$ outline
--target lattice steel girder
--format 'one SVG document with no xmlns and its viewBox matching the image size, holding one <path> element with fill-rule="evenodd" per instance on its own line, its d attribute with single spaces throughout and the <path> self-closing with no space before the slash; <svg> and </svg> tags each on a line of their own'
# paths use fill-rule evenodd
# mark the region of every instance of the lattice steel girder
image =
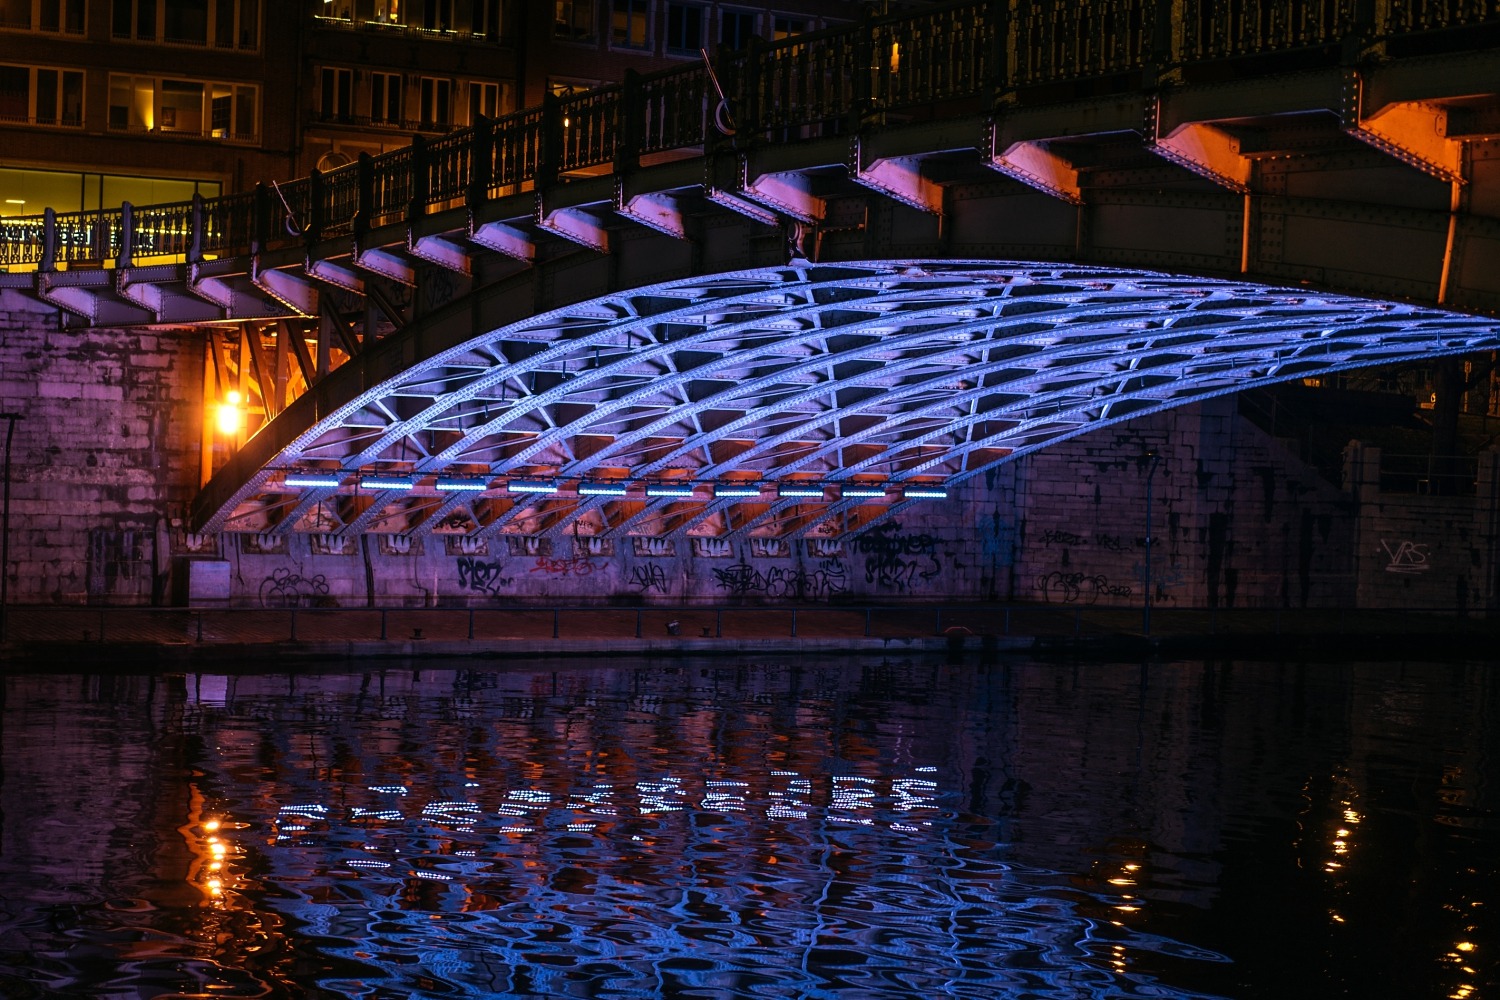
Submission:
<svg viewBox="0 0 1500 1000">
<path fill-rule="evenodd" d="M 773 484 L 788 476 L 838 483 L 855 475 L 896 486 L 913 478 L 956 484 L 1016 456 L 1097 427 L 1243 388 L 1349 368 L 1500 348 L 1500 322 L 1421 306 L 1153 272 L 1024 262 L 910 261 L 778 267 L 685 279 L 587 301 L 516 322 L 414 363 L 394 378 L 362 390 L 355 384 L 309 428 L 269 435 L 286 444 L 208 515 L 203 526 L 216 530 L 246 504 L 283 505 L 298 491 L 278 485 L 275 469 L 334 469 L 350 484 L 358 472 L 415 474 L 430 494 L 430 476 L 447 471 L 487 476 L 549 476 L 565 483 L 596 477 L 639 482 L 660 477 L 699 482 L 749 478 Z M 613 505 L 606 498 L 507 498 L 511 503 L 479 529 L 487 536 L 537 522 L 556 534 L 563 522 Z M 696 499 L 652 497 L 608 529 L 613 535 L 655 522 L 694 528 L 725 507 L 704 488 Z M 309 490 L 280 524 L 285 531 L 325 496 Z M 381 510 L 366 507 L 341 530 L 356 533 L 376 521 Z M 697 503 L 704 509 L 662 521 L 662 512 Z M 341 374 L 335 371 L 323 388 L 330 402 Z"/>
</svg>

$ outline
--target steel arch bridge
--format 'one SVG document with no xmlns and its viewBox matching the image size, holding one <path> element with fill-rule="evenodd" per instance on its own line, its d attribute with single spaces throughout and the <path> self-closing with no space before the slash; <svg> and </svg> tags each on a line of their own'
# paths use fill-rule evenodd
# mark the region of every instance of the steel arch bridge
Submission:
<svg viewBox="0 0 1500 1000">
<path fill-rule="evenodd" d="M 1213 396 L 1364 366 L 1500 348 L 1500 322 L 1424 306 L 1137 270 L 1021 262 L 913 260 L 772 267 L 683 279 L 604 296 L 522 319 L 416 359 L 417 328 L 407 328 L 381 344 L 405 369 L 371 386 L 362 366 L 339 368 L 271 425 L 281 432 L 252 438 L 200 495 L 194 523 L 207 531 L 496 535 L 654 536 L 837 535 L 862 529 L 914 502 L 942 496 L 999 464 L 1084 432 Z"/>
</svg>

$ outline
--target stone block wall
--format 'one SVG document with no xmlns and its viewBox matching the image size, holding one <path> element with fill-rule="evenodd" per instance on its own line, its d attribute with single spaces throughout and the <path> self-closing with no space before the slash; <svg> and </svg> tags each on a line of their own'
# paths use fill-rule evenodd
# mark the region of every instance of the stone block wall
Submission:
<svg viewBox="0 0 1500 1000">
<path fill-rule="evenodd" d="M 9 596 L 13 603 L 75 603 L 148 604 L 165 600 L 170 560 L 171 518 L 180 516 L 197 485 L 199 457 L 199 406 L 203 365 L 201 336 L 192 331 L 131 329 L 61 329 L 55 313 L 37 311 L 20 297 L 0 291 L 0 412 L 21 413 L 13 437 Z"/>
</svg>

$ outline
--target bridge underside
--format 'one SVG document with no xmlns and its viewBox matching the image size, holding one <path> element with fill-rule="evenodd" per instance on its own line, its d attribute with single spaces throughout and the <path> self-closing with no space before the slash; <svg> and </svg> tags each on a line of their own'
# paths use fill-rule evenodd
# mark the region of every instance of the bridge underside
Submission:
<svg viewBox="0 0 1500 1000">
<path fill-rule="evenodd" d="M 1007 460 L 1086 431 L 1203 398 L 1349 368 L 1500 348 L 1500 322 L 1425 307 L 1232 281 L 1103 268 L 1022 262 L 926 260 L 835 264 L 805 262 L 683 279 L 590 299 L 428 350 L 418 324 L 387 336 L 367 361 L 338 368 L 241 448 L 201 494 L 194 525 L 209 531 L 553 536 L 836 536 L 866 527 L 914 502 L 931 502 Z"/>
</svg>

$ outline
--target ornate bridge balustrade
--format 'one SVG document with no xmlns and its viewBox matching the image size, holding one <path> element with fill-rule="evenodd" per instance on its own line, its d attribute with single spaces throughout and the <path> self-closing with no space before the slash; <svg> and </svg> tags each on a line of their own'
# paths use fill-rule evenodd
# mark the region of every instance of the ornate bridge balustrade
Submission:
<svg viewBox="0 0 1500 1000">
<path fill-rule="evenodd" d="M 1328 367 L 1485 348 L 1492 324 L 1465 317 L 1463 336 L 1405 336 L 1443 327 L 1436 305 L 1486 315 L 1500 306 L 1500 9 L 1492 2 L 1333 0 L 957 2 L 778 41 L 573 96 L 325 173 L 207 201 L 0 222 L 0 286 L 41 298 L 78 324 L 204 327 L 206 404 L 238 391 L 251 410 L 243 431 L 204 438 L 204 482 L 193 525 L 215 530 L 421 533 L 464 507 L 471 532 L 562 532 L 586 513 L 614 507 L 591 531 L 801 532 L 854 510 L 838 483 L 880 481 L 872 504 L 904 504 L 900 483 L 955 484 L 1010 456 L 1132 412 L 1122 393 L 1148 409 L 1300 373 L 1264 337 L 1288 336 L 1288 358 L 1322 345 Z M 1230 338 L 1184 360 L 1165 337 L 1110 342 L 1119 359 L 1060 355 L 1046 365 L 1085 366 L 1088 402 L 1039 372 L 1002 370 L 1006 353 L 1050 336 L 1012 323 L 1026 309 L 1050 309 L 1049 328 L 1091 297 L 1089 267 L 1221 277 L 1303 289 L 1256 293 L 1255 315 L 1204 320 Z M 865 337 L 900 337 L 904 324 L 825 311 L 829 285 L 808 266 L 887 261 L 1000 261 L 1013 297 L 978 334 L 987 351 L 934 349 L 946 335 L 934 328 L 891 349 L 885 382 L 866 372 Z M 1418 302 L 1408 320 L 1362 327 L 1357 347 L 1333 334 L 1261 326 L 1265 305 L 1332 291 Z M 787 285 L 785 304 L 806 313 L 750 336 L 680 283 L 722 273 L 727 284 Z M 707 529 L 704 510 L 641 491 L 662 476 L 688 479 L 708 499 L 713 481 L 751 477 L 765 488 L 766 510 Z M 559 478 L 564 498 L 514 505 L 509 477 Z M 813 477 L 826 486 L 818 513 L 781 501 L 778 482 Z M 631 481 L 628 498 L 579 498 L 584 477 Z M 490 476 L 480 497 L 465 501 L 438 479 Z M 861 412 L 884 429 L 824 415 L 880 392 Z M 971 291 L 951 290 L 954 329 L 971 320 Z M 357 484 L 380 474 L 411 482 L 373 495 Z M 1146 365 L 1192 385 L 1121 375 Z M 1068 282 L 1045 280 L 1035 261 L 1066 265 Z M 965 401 L 973 412 L 941 411 L 927 393 Z M 1203 360 L 1251 342 L 1243 362 Z M 781 355 L 757 353 L 776 335 L 788 342 Z M 1000 397 L 1039 394 L 1041 411 Z M 854 511 L 842 523 L 857 526 L 883 515 Z M 291 485 L 316 471 L 333 486 Z M 1066 418 L 1035 432 L 1046 413 Z"/>
</svg>

